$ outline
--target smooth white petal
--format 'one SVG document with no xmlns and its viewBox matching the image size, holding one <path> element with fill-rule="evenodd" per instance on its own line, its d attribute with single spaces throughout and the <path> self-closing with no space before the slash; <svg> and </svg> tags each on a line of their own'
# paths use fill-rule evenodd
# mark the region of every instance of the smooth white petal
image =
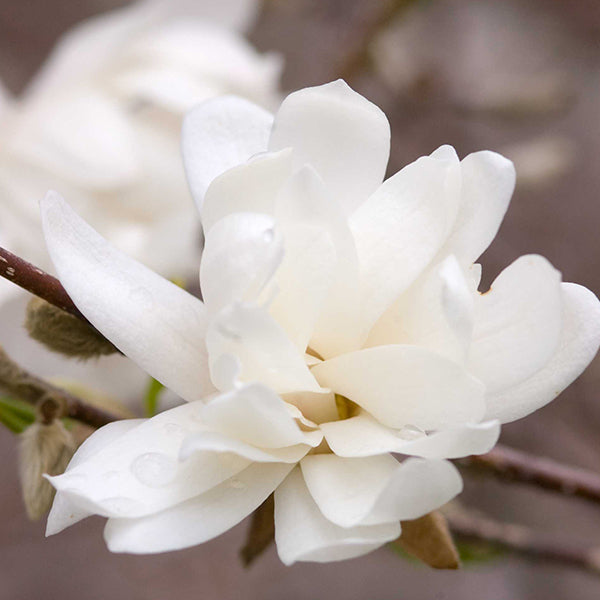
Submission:
<svg viewBox="0 0 600 600">
<path fill-rule="evenodd" d="M 563 312 L 561 337 L 556 350 L 544 366 L 531 377 L 516 386 L 488 396 L 486 418 L 496 418 L 505 423 L 521 418 L 545 405 L 554 399 L 582 373 L 597 353 L 600 342 L 600 303 L 595 295 L 583 286 L 571 283 L 562 283 Z"/>
<path fill-rule="evenodd" d="M 202 224 L 205 232 L 209 231 L 219 220 L 233 213 L 242 212 L 253 212 L 273 215 L 276 198 L 285 181 L 291 173 L 292 166 L 291 149 L 285 149 L 279 152 L 261 154 L 238 166 L 231 168 L 214 179 L 207 189 L 202 210 Z"/>
<path fill-rule="evenodd" d="M 444 460 L 430 460 L 418 458 L 408 458 L 396 469 L 389 482 L 362 523 L 372 525 L 392 522 L 398 520 L 410 520 L 418 518 L 445 504 L 461 492 L 463 488 L 463 483 L 459 473 L 452 463 Z"/>
<path fill-rule="evenodd" d="M 104 538 L 110 551 L 143 554 L 163 552 L 181 549 L 205 542 L 223 533 L 238 523 L 256 509 L 283 480 L 293 466 L 282 464 L 257 464 L 249 467 L 234 477 L 227 480 L 204 494 L 171 508 L 153 515 L 137 519 L 109 519 L 105 527 Z"/>
<path fill-rule="evenodd" d="M 385 182 L 350 218 L 350 226 L 354 236 L 360 264 L 363 307 L 362 321 L 365 336 L 376 321 L 402 292 L 417 278 L 437 253 L 448 235 L 456 214 L 460 190 L 459 161 L 453 152 L 436 152 L 431 156 L 421 158 L 406 167 Z"/>
<path fill-rule="evenodd" d="M 206 310 L 203 303 L 180 288 L 115 249 L 77 215 L 60 196 L 51 191 L 41 203 L 44 231 L 49 252 L 62 283 L 73 300 L 89 321 L 124 353 L 155 378 L 186 400 L 198 400 L 214 389 L 209 376 L 207 354 L 204 341 L 206 333 Z"/>
<path fill-rule="evenodd" d="M 332 284 L 336 272 L 337 254 L 327 218 L 322 208 L 328 201 L 322 181 L 311 167 L 303 167 L 287 181 L 278 197 L 275 209 L 277 224 L 284 238 L 285 252 L 283 260 L 275 275 L 273 282 L 277 290 L 269 307 L 269 312 L 301 352 L 305 351 Z"/>
<path fill-rule="evenodd" d="M 322 391 L 306 365 L 302 354 L 291 341 L 283 330 L 268 313 L 266 309 L 259 306 L 236 303 L 222 310 L 214 319 L 209 328 L 206 341 L 210 356 L 211 364 L 224 354 L 231 354 L 239 360 L 242 368 L 240 379 L 244 382 L 260 381 L 278 393 L 302 391 Z"/>
<path fill-rule="evenodd" d="M 440 255 L 455 254 L 464 265 L 472 264 L 478 258 L 494 239 L 509 204 L 515 185 L 515 170 L 511 161 L 496 153 L 488 151 L 481 151 L 469 155 L 461 161 L 462 187 L 458 212 L 453 229 Z"/>
<path fill-rule="evenodd" d="M 457 364 L 427 350 L 413 346 L 389 345 L 354 352 L 325 361 L 312 367 L 312 372 L 321 385 L 354 401 L 376 417 L 381 422 L 391 427 L 400 428 L 408 424 L 426 430 L 431 430 L 479 421 L 484 413 L 484 386 Z"/>
<path fill-rule="evenodd" d="M 227 96 L 205 101 L 186 115 L 182 129 L 182 148 L 185 170 L 192 194 L 199 209 L 201 209 L 205 193 L 212 180 L 227 170 L 245 162 L 253 155 L 266 150 L 273 119 L 268 112 L 244 99 L 232 96 Z"/>
<path fill-rule="evenodd" d="M 322 86 L 303 89 L 290 95 L 285 99 L 276 115 L 269 146 L 270 150 L 279 150 L 288 147 L 293 147 L 295 166 L 300 167 L 307 163 L 314 167 L 324 181 L 328 190 L 338 202 L 342 203 L 347 214 L 353 212 L 379 185 L 383 179 L 389 155 L 390 139 L 389 123 L 382 110 L 351 89 L 342 79 Z"/>
<path fill-rule="evenodd" d="M 464 364 L 472 337 L 474 300 L 472 290 L 456 258 L 451 255 L 441 263 L 432 268 L 392 305 L 378 321 L 370 333 L 366 343 L 367 348 L 387 344 L 408 344 L 421 346 L 457 362 Z"/>
<path fill-rule="evenodd" d="M 561 275 L 545 258 L 529 254 L 518 259 L 503 271 L 493 283 L 490 290 L 484 294 L 476 296 L 473 338 L 467 363 L 469 371 L 485 383 L 488 396 L 522 381 L 544 366 L 556 349 L 562 326 L 562 304 Z"/>
<path fill-rule="evenodd" d="M 496 443 L 500 432 L 500 427 L 498 421 L 487 421 L 482 423 L 468 424 L 441 430 L 428 434 L 407 428 L 398 430 L 384 426 L 365 412 L 349 419 L 322 424 L 321 429 L 329 446 L 334 453 L 343 457 L 356 457 L 371 456 L 391 452 L 433 459 L 444 458 L 453 459 L 475 454 L 487 453 Z"/>
<path fill-rule="evenodd" d="M 318 424 L 337 420 L 339 417 L 335 401 L 335 396 L 332 391 L 324 390 L 320 392 L 307 392 L 305 391 L 282 394 L 282 398 L 287 402 L 298 408 L 305 417 Z"/>
<path fill-rule="evenodd" d="M 400 465 L 390 454 L 384 454 L 361 458 L 344 458 L 331 454 L 318 454 L 305 457 L 300 464 L 305 483 L 312 497 L 323 514 L 328 520 L 342 527 L 352 527 L 358 525 L 365 518 L 389 483 L 393 475 Z"/>
<path fill-rule="evenodd" d="M 297 463 L 312 447 L 306 444 L 299 444 L 282 448 L 270 448 L 262 449 L 254 446 L 212 431 L 206 431 L 189 435 L 183 442 L 180 453 L 180 459 L 186 461 L 198 454 L 213 452 L 224 454 L 232 454 L 254 462 L 266 462 Z"/>
<path fill-rule="evenodd" d="M 84 463 L 92 456 L 132 429 L 145 421 L 141 419 L 130 419 L 111 423 L 97 430 L 81 444 L 73 456 L 65 472 L 67 472 Z M 46 527 L 46 536 L 54 535 L 94 513 L 81 508 L 68 497 L 58 492 L 55 497 L 52 507 L 48 516 Z"/>
<path fill-rule="evenodd" d="M 215 313 L 234 301 L 252 301 L 256 298 L 277 269 L 283 257 L 283 239 L 275 227 L 274 220 L 266 215 L 253 213 L 241 212 L 228 215 L 207 232 L 200 270 L 200 283 L 204 301 L 209 311 Z"/>
<path fill-rule="evenodd" d="M 302 444 L 316 446 L 321 442 L 322 436 L 319 432 L 303 432 L 291 414 L 286 403 L 280 397 L 267 387 L 261 384 L 248 384 L 230 392 L 216 397 L 208 402 L 202 410 L 202 419 L 208 427 L 229 437 L 262 448 L 279 448 Z"/>
<path fill-rule="evenodd" d="M 206 428 L 200 419 L 203 403 L 197 402 L 186 404 L 159 414 L 118 438 L 85 461 L 62 475 L 48 478 L 55 488 L 66 495 L 81 508 L 108 517 L 139 517 L 154 513 L 182 502 L 204 492 L 246 468 L 251 463 L 234 452 L 209 451 L 196 453 L 188 460 L 180 463 L 179 454 L 183 440 L 190 435 Z"/>
<path fill-rule="evenodd" d="M 339 527 L 324 517 L 307 490 L 299 467 L 293 470 L 275 492 L 275 536 L 279 557 L 286 566 L 298 561 L 328 562 L 353 558 L 367 553 L 398 537 L 400 533 L 400 526 L 398 522 L 372 526 L 360 526 L 348 528 Z"/>
</svg>

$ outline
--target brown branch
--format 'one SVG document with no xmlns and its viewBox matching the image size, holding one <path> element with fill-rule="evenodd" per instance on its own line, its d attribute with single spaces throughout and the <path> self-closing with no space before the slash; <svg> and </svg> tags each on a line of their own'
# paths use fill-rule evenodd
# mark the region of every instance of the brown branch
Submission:
<svg viewBox="0 0 600 600">
<path fill-rule="evenodd" d="M 600 475 L 594 472 L 561 464 L 553 460 L 536 456 L 501 445 L 497 445 L 492 451 L 484 455 L 467 457 L 456 462 L 460 465 L 474 467 L 493 474 L 500 479 L 533 485 L 551 491 L 558 492 L 565 495 L 578 497 L 600 504 Z"/>
<path fill-rule="evenodd" d="M 383 0 L 376 4 L 378 9 L 373 15 L 361 18 L 362 25 L 361 30 L 355 31 L 353 37 L 357 43 L 349 44 L 350 49 L 338 70 L 339 76 L 349 83 L 365 68 L 369 61 L 369 53 L 371 45 L 378 35 L 391 21 L 398 14 L 419 0 Z"/>
<path fill-rule="evenodd" d="M 116 415 L 91 405 L 64 389 L 58 387 L 28 372 L 10 358 L 0 346 L 0 389 L 4 389 L 18 398 L 33 405 L 39 405 L 46 399 L 50 398 L 56 401 L 62 408 L 62 416 L 71 418 L 95 428 L 99 428 L 113 421 L 122 420 L 123 416 Z"/>
<path fill-rule="evenodd" d="M 45 300 L 51 304 L 89 324 L 89 322 L 75 305 L 58 279 L 5 249 L 0 246 L 0 275 L 29 292 Z"/>
<path fill-rule="evenodd" d="M 446 516 L 453 533 L 460 539 L 483 542 L 537 560 L 550 561 L 583 569 L 596 575 L 600 575 L 600 547 L 583 547 L 562 541 L 542 536 L 530 528 L 519 525 L 502 523 L 488 518 L 473 515 L 460 511 Z"/>
</svg>

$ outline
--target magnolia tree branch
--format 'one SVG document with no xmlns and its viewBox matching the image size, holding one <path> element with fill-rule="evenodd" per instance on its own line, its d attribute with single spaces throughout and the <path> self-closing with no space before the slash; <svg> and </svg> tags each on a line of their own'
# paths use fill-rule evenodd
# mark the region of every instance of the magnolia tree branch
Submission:
<svg viewBox="0 0 600 600">
<path fill-rule="evenodd" d="M 450 528 L 457 538 L 474 541 L 481 541 L 530 558 L 573 566 L 591 572 L 596 575 L 600 575 L 600 547 L 584 547 L 567 543 L 561 540 L 553 540 L 539 534 L 530 528 L 519 525 L 502 523 L 488 518 L 472 515 L 462 511 L 455 514 L 446 515 Z"/>
<path fill-rule="evenodd" d="M 0 246 L 0 276 L 10 281 L 29 292 L 41 298 L 51 304 L 89 324 L 86 318 L 75 305 L 58 279 L 5 249 Z"/>
<path fill-rule="evenodd" d="M 600 475 L 594 472 L 583 469 L 571 467 L 546 458 L 533 455 L 498 444 L 493 450 L 486 454 L 478 456 L 471 456 L 457 461 L 459 465 L 474 467 L 493 474 L 500 479 L 529 484 L 551 491 L 558 492 L 565 495 L 578 497 L 600 504 Z"/>
</svg>

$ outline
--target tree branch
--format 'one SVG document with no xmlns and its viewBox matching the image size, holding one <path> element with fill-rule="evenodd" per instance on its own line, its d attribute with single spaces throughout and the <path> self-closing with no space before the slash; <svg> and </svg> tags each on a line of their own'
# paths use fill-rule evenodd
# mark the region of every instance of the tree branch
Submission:
<svg viewBox="0 0 600 600">
<path fill-rule="evenodd" d="M 565 495 L 578 497 L 600 504 L 600 475 L 594 472 L 561 464 L 553 460 L 536 456 L 498 444 L 490 453 L 478 456 L 471 456 L 457 461 L 459 465 L 476 468 L 493 474 L 500 479 L 533 485 L 551 491 L 558 492 Z"/>
<path fill-rule="evenodd" d="M 89 322 L 75 305 L 58 279 L 5 249 L 0 246 L 0 275 L 29 292 L 43 299 L 51 304 L 89 324 Z"/>
<path fill-rule="evenodd" d="M 468 540 L 481 541 L 538 560 L 550 561 L 583 569 L 596 575 L 600 575 L 600 547 L 582 547 L 541 536 L 533 530 L 527 527 L 519 525 L 502 523 L 485 517 L 474 516 L 463 511 L 446 515 L 452 531 L 457 537 Z"/>
</svg>

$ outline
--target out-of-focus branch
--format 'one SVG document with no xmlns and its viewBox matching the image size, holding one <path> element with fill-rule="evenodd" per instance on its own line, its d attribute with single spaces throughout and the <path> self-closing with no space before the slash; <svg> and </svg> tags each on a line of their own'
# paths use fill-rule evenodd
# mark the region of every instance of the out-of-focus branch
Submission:
<svg viewBox="0 0 600 600">
<path fill-rule="evenodd" d="M 393 18 L 417 2 L 419 0 L 381 0 L 377 4 L 377 9 L 370 17 L 361 21 L 361 28 L 356 30 L 353 37 L 355 41 L 349 45 L 350 49 L 338 70 L 338 76 L 350 83 L 365 68 L 369 60 L 369 51 L 372 43 L 380 32 L 389 24 Z"/>
<path fill-rule="evenodd" d="M 0 246 L 0 276 L 10 281 L 29 292 L 45 300 L 51 304 L 89 324 L 86 318 L 75 305 L 58 279 L 5 249 Z"/>
<path fill-rule="evenodd" d="M 503 523 L 488 518 L 472 515 L 462 511 L 454 514 L 446 515 L 451 529 L 458 539 L 484 542 L 529 558 L 573 566 L 600 576 L 600 547 L 583 547 L 566 543 L 561 540 L 552 540 L 541 536 L 533 530 L 525 526 Z"/>
<path fill-rule="evenodd" d="M 62 407 L 62 416 L 74 419 L 95 428 L 99 428 L 114 421 L 124 418 L 91 405 L 71 393 L 48 382 L 28 372 L 10 358 L 0 346 L 0 387 L 21 400 L 33 405 L 40 405 L 45 399 L 52 399 Z"/>
<path fill-rule="evenodd" d="M 533 455 L 498 444 L 490 453 L 478 456 L 471 456 L 457 461 L 459 465 L 478 468 L 479 470 L 488 472 L 503 480 L 529 484 L 565 495 L 582 498 L 600 504 L 600 474 L 590 471 L 561 464 L 553 460 Z"/>
</svg>

